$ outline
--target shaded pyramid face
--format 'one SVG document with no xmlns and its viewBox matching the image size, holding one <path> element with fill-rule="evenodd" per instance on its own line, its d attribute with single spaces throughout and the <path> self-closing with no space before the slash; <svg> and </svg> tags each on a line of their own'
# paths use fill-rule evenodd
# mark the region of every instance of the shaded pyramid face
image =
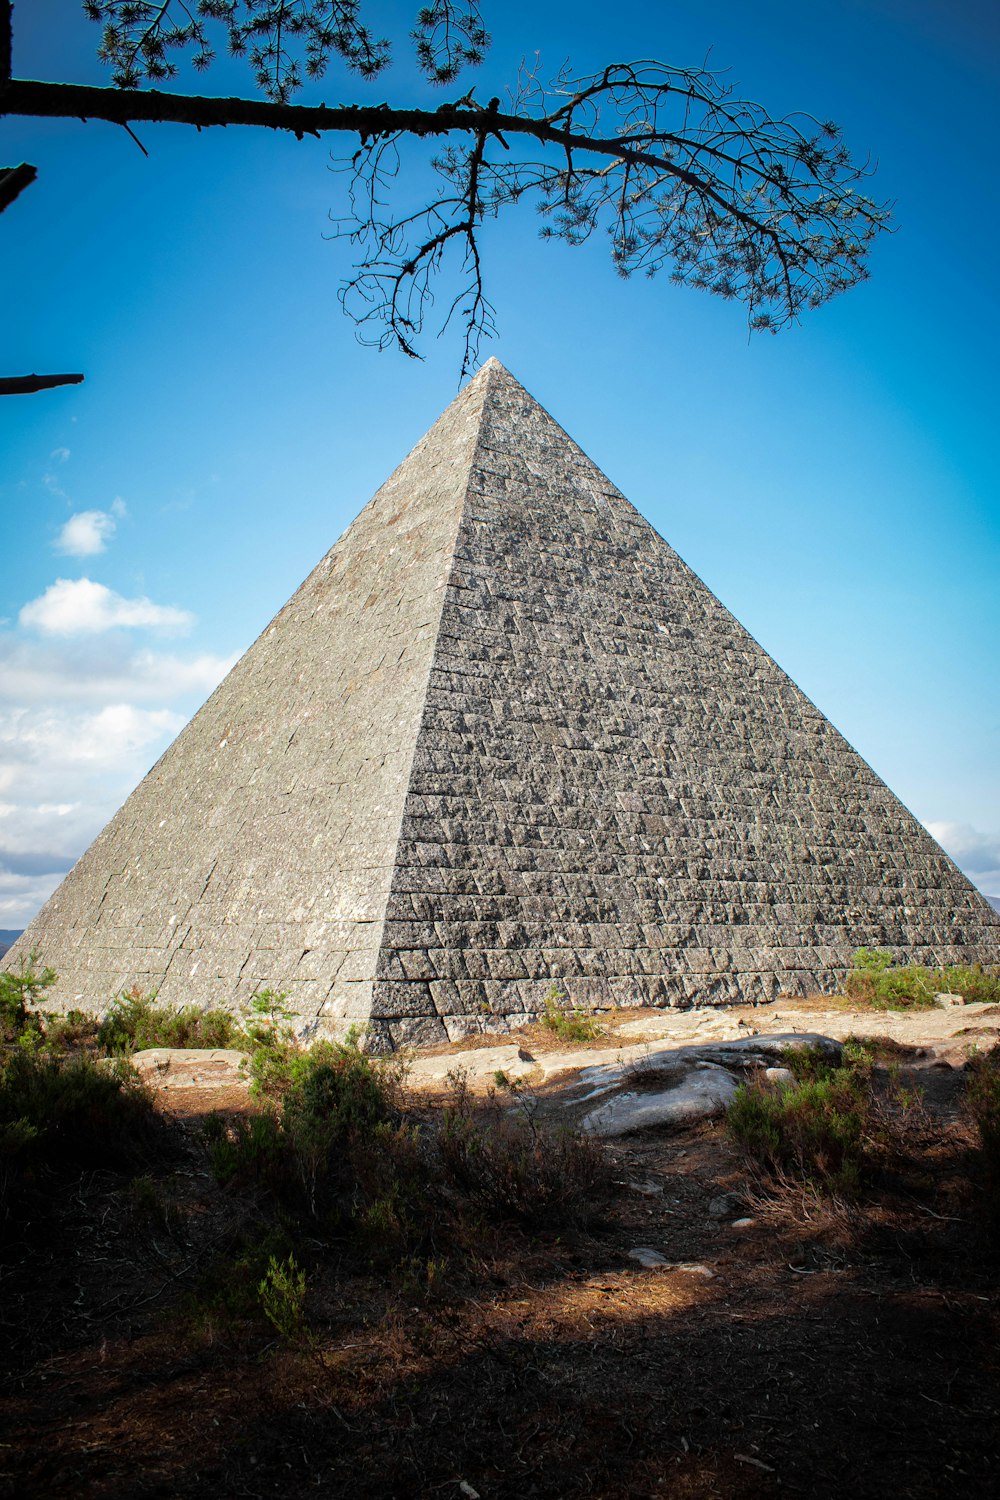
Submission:
<svg viewBox="0 0 1000 1500">
<path fill-rule="evenodd" d="M 60 974 L 57 1003 L 97 1008 L 134 983 L 169 1002 L 236 1005 L 264 987 L 287 992 L 304 1026 L 326 1032 L 366 1024 L 375 1044 L 424 1043 L 516 1022 L 537 1011 L 554 984 L 580 1007 L 757 999 L 829 988 L 859 945 L 888 947 L 919 962 L 1000 961 L 1000 918 L 873 772 L 641 516 L 499 363 L 492 359 L 458 397 L 254 644 L 68 876 L 10 956 L 36 945 Z"/>
</svg>

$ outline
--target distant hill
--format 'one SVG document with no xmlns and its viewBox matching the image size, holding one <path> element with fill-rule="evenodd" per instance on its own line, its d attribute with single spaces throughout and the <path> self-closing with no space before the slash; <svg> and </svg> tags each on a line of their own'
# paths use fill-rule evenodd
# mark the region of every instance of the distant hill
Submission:
<svg viewBox="0 0 1000 1500">
<path fill-rule="evenodd" d="M 987 896 L 987 899 L 994 908 L 1000 913 L 1000 895 L 997 896 Z"/>
<path fill-rule="evenodd" d="M 21 935 L 22 930 L 10 930 L 0 929 L 0 959 Z"/>
</svg>

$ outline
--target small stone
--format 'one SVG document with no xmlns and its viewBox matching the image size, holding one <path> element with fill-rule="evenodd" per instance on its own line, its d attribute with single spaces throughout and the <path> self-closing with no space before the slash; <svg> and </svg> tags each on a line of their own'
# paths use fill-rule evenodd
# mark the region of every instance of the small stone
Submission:
<svg viewBox="0 0 1000 1500">
<path fill-rule="evenodd" d="M 779 1066 L 774 1066 L 764 1069 L 764 1077 L 770 1084 L 785 1086 L 792 1086 L 795 1082 L 795 1076 L 790 1069 Z"/>
<path fill-rule="evenodd" d="M 728 1217 L 740 1207 L 740 1200 L 735 1194 L 723 1194 L 712 1198 L 708 1205 L 708 1212 L 711 1217 L 720 1219 Z"/>
<path fill-rule="evenodd" d="M 627 1184 L 631 1191 L 643 1196 L 649 1197 L 660 1196 L 663 1192 L 663 1186 L 650 1180 L 642 1181 L 629 1181 Z"/>
<path fill-rule="evenodd" d="M 756 1221 L 751 1217 L 742 1217 L 731 1222 L 730 1227 L 735 1230 L 741 1231 L 753 1227 Z"/>
<path fill-rule="evenodd" d="M 645 1247 L 635 1247 L 628 1252 L 628 1257 L 648 1269 L 658 1269 L 668 1266 L 666 1258 L 651 1248 Z"/>
<path fill-rule="evenodd" d="M 964 999 L 962 995 L 948 992 L 940 992 L 935 994 L 935 1003 L 942 1008 L 948 1008 L 965 1005 Z"/>
</svg>

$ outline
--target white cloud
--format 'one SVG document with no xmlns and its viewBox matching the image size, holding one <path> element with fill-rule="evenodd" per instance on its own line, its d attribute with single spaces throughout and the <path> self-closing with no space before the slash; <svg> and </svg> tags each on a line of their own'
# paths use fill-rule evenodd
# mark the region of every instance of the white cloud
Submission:
<svg viewBox="0 0 1000 1500">
<path fill-rule="evenodd" d="M 51 771 L 58 767 L 68 768 L 84 762 L 116 769 L 136 753 L 159 741 L 173 738 L 186 721 L 186 716 L 167 709 L 141 709 L 127 703 L 108 706 L 92 714 L 71 714 L 41 710 L 16 709 L 0 715 L 0 757 L 7 768 L 12 760 L 43 764 Z"/>
<path fill-rule="evenodd" d="M 41 877 L 15 874 L 0 869 L 0 928 L 17 930 L 25 927 L 56 888 L 64 876 L 60 870 Z"/>
<path fill-rule="evenodd" d="M 135 651 L 121 635 L 100 636 L 64 641 L 23 641 L 10 632 L 0 632 L 0 705 L 56 705 L 65 708 L 75 704 L 96 707 L 123 702 L 168 702 L 182 697 L 201 702 L 219 683 L 237 659 L 204 653 L 188 658 L 147 649 Z"/>
<path fill-rule="evenodd" d="M 23 927 L 182 727 L 192 712 L 217 685 L 235 660 L 204 653 L 189 658 L 148 648 L 137 651 L 123 632 L 33 640 L 0 629 L 0 927 Z"/>
<path fill-rule="evenodd" d="M 65 445 L 54 449 L 50 454 L 50 458 L 60 463 L 65 463 L 71 457 L 71 452 Z"/>
<path fill-rule="evenodd" d="M 185 714 L 166 709 L 142 709 L 130 704 L 113 704 L 94 712 L 17 708 L 0 713 L 0 781 L 5 793 L 0 805 L 0 928 L 25 925 L 187 720 Z"/>
<path fill-rule="evenodd" d="M 68 556 L 81 557 L 96 555 L 106 551 L 106 543 L 116 532 L 116 519 L 111 513 L 98 510 L 89 510 L 73 514 L 63 525 L 53 543 L 54 549 Z"/>
<path fill-rule="evenodd" d="M 161 606 L 144 597 L 128 599 L 87 578 L 77 580 L 59 579 L 38 598 L 24 605 L 19 614 L 20 624 L 48 635 L 69 636 L 98 633 L 120 627 L 153 629 L 172 632 L 188 631 L 194 623 L 194 615 L 172 606 Z"/>
<path fill-rule="evenodd" d="M 925 827 L 958 865 L 980 889 L 990 895 L 1000 895 L 1000 832 L 982 832 L 968 824 L 948 821 L 930 821 Z"/>
</svg>

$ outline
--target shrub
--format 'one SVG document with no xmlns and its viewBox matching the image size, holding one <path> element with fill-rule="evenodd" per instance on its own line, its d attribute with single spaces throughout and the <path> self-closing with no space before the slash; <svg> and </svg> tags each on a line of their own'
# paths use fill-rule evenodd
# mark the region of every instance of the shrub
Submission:
<svg viewBox="0 0 1000 1500">
<path fill-rule="evenodd" d="M 212 1332 L 220 1325 L 231 1333 L 240 1325 L 257 1322 L 265 1315 L 259 1290 L 272 1264 L 286 1264 L 292 1253 L 288 1233 L 282 1226 L 272 1226 L 262 1232 L 245 1233 L 247 1226 L 233 1228 L 231 1242 L 205 1265 L 187 1302 L 187 1313 L 195 1325 Z"/>
<path fill-rule="evenodd" d="M 1000 1003 L 1000 969 L 986 970 L 980 963 L 969 965 L 958 965 L 934 971 L 935 991 L 961 994 L 966 1003 L 984 1002 L 989 1003 Z"/>
<path fill-rule="evenodd" d="M 97 1030 L 97 1044 L 110 1056 L 155 1047 L 188 1048 L 222 1048 L 240 1045 L 246 1040 L 237 1018 L 222 1009 L 201 1009 L 193 1005 L 177 1008 L 156 1004 L 155 994 L 145 995 L 136 986 L 112 1003 Z"/>
<path fill-rule="evenodd" d="M 541 1024 L 562 1040 L 578 1042 L 584 1042 L 594 1040 L 604 1034 L 604 1029 L 594 1018 L 567 1004 L 566 997 L 554 983 L 543 1001 L 543 1012 L 540 1018 Z"/>
<path fill-rule="evenodd" d="M 729 1133 L 747 1156 L 754 1169 L 779 1181 L 792 1177 L 808 1181 L 820 1190 L 853 1197 L 872 1176 L 898 1165 L 900 1149 L 910 1145 L 913 1129 L 927 1126 L 921 1094 L 900 1087 L 898 1064 L 891 1063 L 886 1073 L 875 1073 L 876 1045 L 851 1038 L 843 1045 L 839 1062 L 831 1059 L 819 1047 L 784 1048 L 783 1059 L 795 1076 L 795 1083 L 772 1085 L 761 1076 L 739 1087 L 725 1117 Z"/>
<path fill-rule="evenodd" d="M 56 971 L 49 967 L 39 968 L 40 953 L 34 948 L 27 957 L 22 956 L 16 969 L 0 972 L 0 1042 L 9 1043 L 20 1040 L 27 1033 L 33 1032 L 40 1038 L 44 1031 L 43 1019 L 32 1010 L 44 996 L 45 992 L 57 981 Z"/>
<path fill-rule="evenodd" d="M 309 1053 L 297 1045 L 291 1025 L 292 1013 L 287 1004 L 288 994 L 265 989 L 252 997 L 245 1026 L 245 1034 L 250 1053 L 251 1092 L 257 1096 L 274 1099 L 280 1098 L 308 1064 Z M 350 1035 L 347 1045 L 354 1046 L 355 1038 Z"/>
<path fill-rule="evenodd" d="M 305 1304 L 306 1276 L 296 1263 L 293 1255 L 289 1254 L 283 1262 L 272 1255 L 269 1260 L 268 1269 L 258 1287 L 258 1297 L 265 1316 L 282 1338 L 292 1345 L 302 1343 L 306 1336 Z"/>
<path fill-rule="evenodd" d="M 966 1002 L 981 1001 L 1000 1002 L 1000 970 L 985 970 L 981 964 L 948 966 L 934 969 L 915 964 L 895 967 L 890 951 L 859 948 L 852 958 L 852 966 L 843 988 L 847 996 L 877 1009 L 927 1008 L 934 1005 L 936 993 L 959 993 Z"/>
<path fill-rule="evenodd" d="M 857 1192 L 863 1176 L 867 1109 L 863 1091 L 850 1069 L 837 1069 L 828 1076 L 809 1078 L 776 1090 L 759 1083 L 741 1084 L 727 1112 L 727 1130 L 756 1165 L 775 1177 L 790 1173 L 847 1196 Z"/>
<path fill-rule="evenodd" d="M 127 1065 L 103 1066 L 86 1056 L 59 1057 L 18 1048 L 9 1052 L 0 1064 L 0 1196 L 13 1199 L 28 1180 L 42 1172 L 65 1170 L 134 1170 L 163 1155 L 166 1137 L 164 1121 L 157 1113 L 150 1092 Z"/>
<path fill-rule="evenodd" d="M 991 1052 L 972 1058 L 965 1094 L 965 1105 L 978 1137 L 977 1168 L 978 1185 L 988 1233 L 993 1237 L 1000 1238 L 1000 1048 L 994 1047 Z"/>
<path fill-rule="evenodd" d="M 284 1210 L 330 1229 L 352 1218 L 361 1224 L 375 1201 L 383 1200 L 383 1217 L 390 1217 L 386 1204 L 395 1212 L 400 1193 L 399 1157 L 405 1150 L 406 1131 L 399 1117 L 392 1072 L 351 1045 L 320 1042 L 307 1052 L 283 1054 L 281 1093 L 260 1114 L 228 1120 L 212 1116 L 205 1126 L 213 1170 L 220 1182 L 243 1186 L 262 1185 Z"/>
<path fill-rule="evenodd" d="M 439 1156 L 449 1182 L 488 1211 L 530 1225 L 555 1226 L 585 1222 L 596 1214 L 609 1194 L 611 1183 L 610 1169 L 599 1144 L 568 1130 L 543 1128 L 530 1106 L 520 1101 L 513 1110 L 504 1110 L 493 1093 L 476 1103 L 460 1080 L 453 1103 L 446 1109 L 437 1143 Z"/>
<path fill-rule="evenodd" d="M 740 1086 L 727 1112 L 726 1123 L 730 1134 L 758 1169 L 779 1178 L 788 1174 L 812 1181 L 816 1186 L 850 1196 L 858 1191 L 869 1163 L 869 1154 L 876 1131 L 876 1110 L 872 1087 L 873 1055 L 864 1044 L 850 1041 L 844 1044 L 839 1061 L 831 1058 L 823 1048 L 813 1045 L 783 1048 L 782 1060 L 795 1077 L 794 1084 L 769 1085 L 762 1077 Z"/>
<path fill-rule="evenodd" d="M 883 950 L 870 950 L 861 947 L 854 955 L 852 961 L 853 967 L 845 980 L 844 991 L 848 997 L 877 1009 L 927 1008 L 935 1005 L 934 997 L 939 986 L 934 985 L 930 971 L 918 965 L 894 967 L 891 953 Z"/>
<path fill-rule="evenodd" d="M 96 1044 L 99 1023 L 94 1017 L 76 1009 L 72 1009 L 63 1016 L 58 1015 L 47 1017 L 45 1025 L 45 1046 L 54 1051 L 80 1048 Z"/>
</svg>

